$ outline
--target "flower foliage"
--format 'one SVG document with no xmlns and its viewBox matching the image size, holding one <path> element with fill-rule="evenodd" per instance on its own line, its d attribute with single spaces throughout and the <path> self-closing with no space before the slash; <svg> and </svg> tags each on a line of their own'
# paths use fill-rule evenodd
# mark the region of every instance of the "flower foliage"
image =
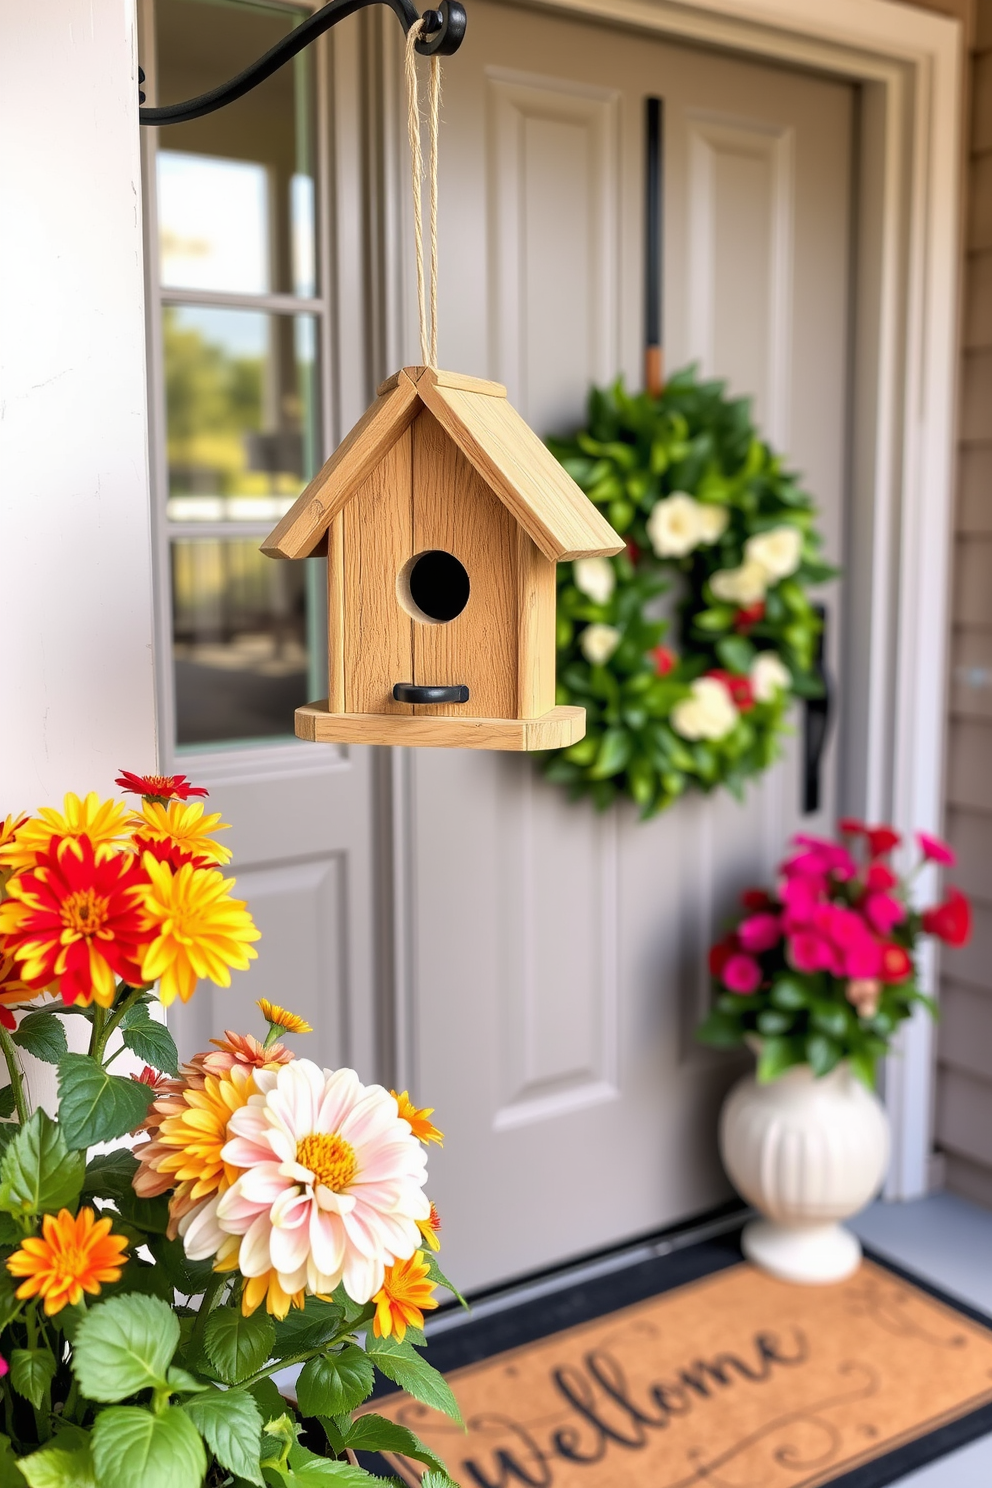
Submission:
<svg viewBox="0 0 992 1488">
<path fill-rule="evenodd" d="M 966 944 L 972 924 L 967 896 L 953 887 L 939 905 L 919 912 L 911 901 L 912 878 L 927 861 L 954 866 L 953 849 L 935 837 L 918 833 L 922 856 L 910 878 L 901 878 L 890 864 L 890 856 L 901 844 L 900 835 L 889 826 L 872 827 L 853 819 L 841 821 L 841 841 L 798 835 L 793 853 L 780 865 L 780 878 L 774 890 L 748 889 L 742 897 L 743 915 L 710 950 L 709 965 L 715 992 L 714 1008 L 696 1034 L 701 1041 L 721 1048 L 749 1042 L 760 1044 L 758 1078 L 767 1082 L 794 1065 L 808 1063 L 817 1076 L 826 1074 L 844 1060 L 870 1088 L 874 1086 L 877 1060 L 885 1054 L 892 1034 L 918 1003 L 935 1008 L 917 986 L 915 957 L 921 936 L 933 934 L 954 947 Z"/>
<path fill-rule="evenodd" d="M 822 687 L 814 666 L 821 623 L 806 590 L 836 574 L 821 558 L 814 503 L 754 429 L 747 400 L 729 400 L 721 383 L 698 381 L 691 369 L 675 374 L 659 396 L 626 393 L 622 383 L 590 393 L 587 428 L 570 440 L 549 440 L 551 450 L 628 543 L 624 554 L 558 566 L 558 704 L 579 704 L 587 710 L 587 735 L 572 747 L 542 756 L 544 772 L 576 797 L 587 795 L 602 809 L 627 794 L 649 818 L 692 788 L 708 791 L 723 784 L 740 796 L 746 780 L 774 762 L 792 698 L 818 696 Z M 677 611 L 676 635 L 659 612 L 659 598 L 670 591 Z"/>
<path fill-rule="evenodd" d="M 425 1192 L 427 1143 L 442 1140 L 428 1109 L 360 1079 L 353 1070 L 325 1070 L 279 1040 L 313 1031 L 306 1019 L 263 997 L 261 1034 L 231 1030 L 184 1064 L 153 1004 L 189 999 L 204 978 L 224 988 L 251 962 L 259 932 L 221 867 L 232 855 L 211 836 L 224 825 L 195 798 L 207 793 L 185 779 L 122 773 L 118 785 L 143 797 L 139 810 L 92 794 L 0 822 L 0 1049 L 9 1077 L 0 1099 L 0 1481 L 57 1488 L 114 1488 L 133 1479 L 147 1488 L 230 1488 L 233 1484 L 382 1483 L 358 1464 L 351 1449 L 400 1451 L 430 1470 L 431 1488 L 454 1488 L 442 1464 L 415 1436 L 370 1413 L 352 1421 L 380 1374 L 460 1421 L 449 1387 L 422 1356 L 424 1315 L 437 1306 L 437 1287 L 453 1290 L 436 1263 L 441 1221 Z M 59 1118 L 30 1108 L 20 1052 L 58 1066 Z M 272 1376 L 292 1364 L 301 1365 L 297 1402 L 282 1398 Z M 84 1033 L 86 1052 L 66 1038 L 65 1022 Z M 134 1073 L 114 1062 L 129 1054 Z"/>
</svg>

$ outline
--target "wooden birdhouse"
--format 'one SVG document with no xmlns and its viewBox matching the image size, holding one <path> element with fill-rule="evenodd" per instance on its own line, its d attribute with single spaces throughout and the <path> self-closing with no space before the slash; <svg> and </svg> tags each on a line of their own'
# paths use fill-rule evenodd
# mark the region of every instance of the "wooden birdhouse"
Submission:
<svg viewBox="0 0 992 1488">
<path fill-rule="evenodd" d="M 298 559 L 326 553 L 328 566 L 329 698 L 296 710 L 296 734 L 305 740 L 523 750 L 557 748 L 576 742 L 585 732 L 584 709 L 555 706 L 555 565 L 561 561 L 620 552 L 623 542 L 510 404 L 499 384 L 411 366 L 381 384 L 376 401 L 319 472 L 261 547 L 271 557 Z"/>
</svg>

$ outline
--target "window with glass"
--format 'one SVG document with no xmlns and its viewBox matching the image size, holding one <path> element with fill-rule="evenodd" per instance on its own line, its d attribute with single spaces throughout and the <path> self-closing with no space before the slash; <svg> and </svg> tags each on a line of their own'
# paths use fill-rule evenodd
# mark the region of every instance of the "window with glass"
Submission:
<svg viewBox="0 0 992 1488">
<path fill-rule="evenodd" d="M 155 348 L 161 440 L 157 468 L 164 583 L 170 596 L 174 741 L 180 749 L 291 737 L 293 709 L 320 690 L 322 605 L 319 565 L 279 563 L 261 556 L 258 543 L 293 502 L 319 464 L 327 321 L 317 265 L 314 60 L 308 50 L 239 102 L 192 123 L 160 128 L 153 158 L 158 320 Z M 153 88 L 159 105 L 194 96 L 233 76 L 307 16 L 308 8 L 249 0 L 154 0 Z"/>
</svg>

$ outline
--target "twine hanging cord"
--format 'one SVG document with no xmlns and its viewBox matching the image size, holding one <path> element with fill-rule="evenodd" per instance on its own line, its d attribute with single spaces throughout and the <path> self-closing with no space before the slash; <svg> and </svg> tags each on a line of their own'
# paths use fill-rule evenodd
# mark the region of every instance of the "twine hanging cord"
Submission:
<svg viewBox="0 0 992 1488">
<path fill-rule="evenodd" d="M 405 70 L 408 95 L 408 132 L 411 157 L 420 338 L 422 363 L 437 370 L 438 232 L 438 146 L 441 81 L 441 62 L 438 53 L 430 57 L 428 101 L 429 149 L 428 169 L 430 264 L 430 313 L 428 317 L 424 246 L 422 187 L 424 164 L 421 137 L 421 118 L 415 45 L 425 25 L 422 18 L 412 25 L 406 37 Z"/>
</svg>

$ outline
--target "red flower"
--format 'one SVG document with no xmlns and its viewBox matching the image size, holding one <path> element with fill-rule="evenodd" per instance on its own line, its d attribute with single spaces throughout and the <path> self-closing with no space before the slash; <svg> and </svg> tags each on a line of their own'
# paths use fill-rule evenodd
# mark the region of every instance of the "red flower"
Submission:
<svg viewBox="0 0 992 1488">
<path fill-rule="evenodd" d="M 844 818 L 839 821 L 839 830 L 843 835 L 860 836 L 865 834 L 867 829 L 864 823 L 858 819 L 852 818 Z"/>
<path fill-rule="evenodd" d="M 115 784 L 125 791 L 158 801 L 166 802 L 171 799 L 187 800 L 191 796 L 207 797 L 208 793 L 206 789 L 192 786 L 184 775 L 161 776 L 157 775 L 142 776 L 123 770 L 121 775 L 115 779 Z"/>
<path fill-rule="evenodd" d="M 771 897 L 765 890 L 753 888 L 744 891 L 741 896 L 741 902 L 743 907 L 751 911 L 761 911 L 770 908 L 773 904 Z"/>
<path fill-rule="evenodd" d="M 865 835 L 867 839 L 870 857 L 874 859 L 886 855 L 901 843 L 901 836 L 891 827 L 883 825 L 865 828 Z"/>
<path fill-rule="evenodd" d="M 889 983 L 897 983 L 905 980 L 913 972 L 913 963 L 905 948 L 895 943 L 887 943 L 882 946 L 880 976 L 882 981 Z"/>
<path fill-rule="evenodd" d="M 865 887 L 869 892 L 886 893 L 898 883 L 897 875 L 884 863 L 876 861 L 869 864 L 865 873 Z"/>
<path fill-rule="evenodd" d="M 661 677 L 668 675 L 677 664 L 678 660 L 677 654 L 669 648 L 663 645 L 659 645 L 649 654 L 653 657 L 656 674 Z"/>
<path fill-rule="evenodd" d="M 709 971 L 713 977 L 719 979 L 727 962 L 739 949 L 736 933 L 730 933 L 711 947 L 708 957 Z"/>
<path fill-rule="evenodd" d="M 641 551 L 636 543 L 629 537 L 626 541 L 626 550 L 627 556 L 632 565 L 636 566 L 640 559 L 641 555 Z"/>
<path fill-rule="evenodd" d="M 6 1007 L 0 1007 L 0 1026 L 10 1031 L 14 1031 L 17 1026 L 17 1020 L 13 1013 Z"/>
<path fill-rule="evenodd" d="M 736 632 L 743 635 L 747 635 L 753 627 L 761 622 L 765 616 L 765 605 L 763 601 L 759 601 L 749 606 L 739 608 L 734 615 L 733 625 Z"/>
<path fill-rule="evenodd" d="M 89 838 L 55 838 L 49 851 L 39 854 L 37 865 L 14 876 L 7 885 L 8 899 L 0 905 L 0 934 L 6 935 L 5 950 L 16 959 L 21 977 L 33 989 L 49 988 L 56 982 L 65 1003 L 112 1005 L 116 990 L 115 976 L 135 986 L 143 983 L 140 967 L 142 943 L 148 940 L 137 892 L 146 879 L 132 854 L 119 854 L 97 861 Z"/>
<path fill-rule="evenodd" d="M 217 866 L 213 860 L 201 855 L 196 855 L 180 846 L 174 839 L 161 839 L 144 836 L 134 836 L 133 843 L 139 859 L 146 852 L 150 853 L 156 861 L 168 863 L 176 873 L 181 866 L 188 863 L 197 868 L 207 867 L 212 868 Z"/>
<path fill-rule="evenodd" d="M 961 947 L 968 942 L 971 932 L 971 907 L 968 898 L 958 889 L 950 888 L 944 903 L 923 912 L 922 925 L 926 933 L 936 935 L 951 947 Z"/>
<path fill-rule="evenodd" d="M 954 866 L 956 862 L 956 854 L 949 844 L 934 836 L 923 832 L 917 832 L 917 839 L 925 859 L 943 865 Z"/>
<path fill-rule="evenodd" d="M 750 680 L 747 676 L 738 675 L 721 669 L 713 669 L 707 675 L 722 682 L 729 691 L 733 701 L 739 711 L 744 712 L 750 711 L 756 705 Z"/>
</svg>

